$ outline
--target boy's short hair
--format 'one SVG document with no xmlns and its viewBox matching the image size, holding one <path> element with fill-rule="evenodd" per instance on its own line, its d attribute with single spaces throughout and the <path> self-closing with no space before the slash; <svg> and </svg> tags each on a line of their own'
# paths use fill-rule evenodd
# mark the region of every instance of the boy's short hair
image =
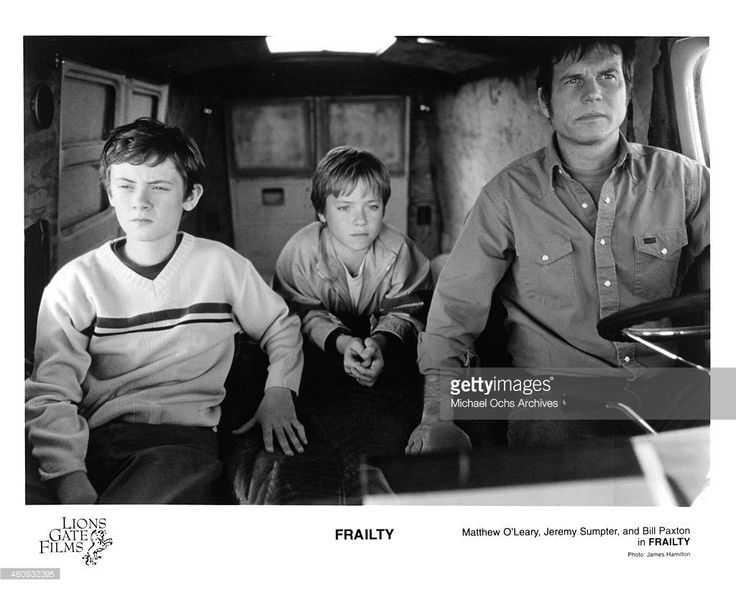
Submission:
<svg viewBox="0 0 736 590">
<path fill-rule="evenodd" d="M 607 50 L 616 55 L 621 55 L 622 61 L 622 69 L 626 86 L 627 100 L 631 95 L 631 90 L 633 81 L 634 61 L 635 50 L 633 40 L 629 38 L 600 37 L 573 37 L 569 38 L 562 38 L 555 42 L 541 58 L 537 68 L 536 87 L 541 90 L 541 98 L 548 109 L 550 105 L 554 65 L 568 58 L 576 62 L 580 60 L 591 50 L 600 49 Z"/>
<path fill-rule="evenodd" d="M 112 130 L 102 150 L 99 169 L 101 180 L 106 190 L 109 190 L 109 169 L 112 164 L 126 163 L 138 165 L 150 162 L 154 167 L 170 157 L 184 180 L 186 190 L 185 195 L 189 195 L 195 184 L 201 184 L 205 170 L 205 163 L 196 142 L 179 127 L 168 126 L 154 119 L 143 117 L 125 125 L 120 126 Z"/>
<path fill-rule="evenodd" d="M 318 164 L 312 179 L 311 200 L 316 212 L 320 215 L 324 213 L 327 197 L 331 195 L 337 197 L 353 191 L 360 180 L 365 182 L 383 202 L 384 207 L 389 199 L 391 191 L 389 174 L 385 165 L 373 154 L 367 151 L 347 146 L 342 146 L 331 149 Z"/>
</svg>

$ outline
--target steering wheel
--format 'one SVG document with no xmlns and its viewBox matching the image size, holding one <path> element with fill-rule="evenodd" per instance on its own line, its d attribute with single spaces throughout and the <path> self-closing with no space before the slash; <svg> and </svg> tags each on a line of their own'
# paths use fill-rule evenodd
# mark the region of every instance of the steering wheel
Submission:
<svg viewBox="0 0 736 590">
<path fill-rule="evenodd" d="M 635 306 L 610 315 L 600 320 L 597 325 L 597 329 L 600 336 L 608 340 L 617 341 L 632 341 L 632 334 L 658 341 L 671 340 L 683 338 L 693 338 L 706 339 L 710 337 L 710 325 L 693 325 L 678 327 L 654 328 L 634 328 L 635 325 L 664 318 L 669 318 L 673 321 L 688 315 L 709 310 L 710 304 L 710 290 L 668 298 Z"/>
<path fill-rule="evenodd" d="M 705 368 L 651 343 L 656 342 L 689 339 L 708 339 L 710 335 L 710 324 L 676 326 L 660 328 L 654 327 L 650 328 L 634 327 L 636 325 L 669 317 L 674 323 L 692 314 L 699 314 L 710 309 L 710 290 L 705 290 L 700 292 L 668 298 L 635 306 L 615 313 L 601 319 L 597 325 L 598 334 L 607 340 L 625 342 L 638 342 L 674 360 L 678 360 L 701 370 L 709 371 Z"/>
</svg>

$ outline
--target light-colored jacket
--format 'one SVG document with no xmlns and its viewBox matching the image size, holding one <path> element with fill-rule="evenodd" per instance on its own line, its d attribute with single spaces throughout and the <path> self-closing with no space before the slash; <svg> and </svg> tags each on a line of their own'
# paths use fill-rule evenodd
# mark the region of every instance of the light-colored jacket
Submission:
<svg viewBox="0 0 736 590">
<path fill-rule="evenodd" d="M 424 327 L 424 318 L 432 286 L 429 262 L 410 239 L 385 224 L 366 255 L 363 270 L 363 284 L 357 307 L 351 300 L 344 269 L 331 242 L 326 226 L 320 222 L 313 222 L 296 233 L 285 246 L 277 260 L 274 286 L 290 306 L 302 319 L 302 332 L 305 338 L 324 350 L 326 339 L 336 328 L 349 329 L 340 319 L 342 313 L 370 318 L 371 333 L 380 332 L 391 333 L 404 342 L 413 342 Z"/>
</svg>

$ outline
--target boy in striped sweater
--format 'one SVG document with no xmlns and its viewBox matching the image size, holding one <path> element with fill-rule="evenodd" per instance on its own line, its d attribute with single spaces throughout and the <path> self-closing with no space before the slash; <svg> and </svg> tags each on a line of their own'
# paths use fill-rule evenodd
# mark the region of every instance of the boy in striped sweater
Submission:
<svg viewBox="0 0 736 590">
<path fill-rule="evenodd" d="M 307 439 L 294 410 L 293 397 L 298 391 L 303 361 L 299 318 L 290 315 L 285 302 L 265 284 L 249 261 L 222 244 L 177 231 L 183 212 L 193 210 L 201 197 L 204 163 L 196 143 L 182 131 L 147 118 L 113 130 L 104 147 L 100 165 L 101 178 L 125 237 L 105 244 L 63 266 L 47 286 L 40 306 L 34 369 L 26 384 L 26 433 L 39 476 L 28 478 L 27 502 L 97 503 L 217 503 L 221 469 L 216 432 L 226 377 L 233 359 L 234 335 L 244 330 L 269 356 L 269 372 L 264 396 L 255 415 L 239 431 L 261 425 L 266 451 L 273 452 L 275 437 L 284 453 L 302 452 Z"/>
</svg>

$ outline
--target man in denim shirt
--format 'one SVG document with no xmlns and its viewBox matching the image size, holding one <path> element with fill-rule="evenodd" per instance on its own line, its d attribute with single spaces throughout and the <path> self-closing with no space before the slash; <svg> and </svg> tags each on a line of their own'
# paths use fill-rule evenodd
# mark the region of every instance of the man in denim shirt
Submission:
<svg viewBox="0 0 736 590">
<path fill-rule="evenodd" d="M 472 362 L 474 343 L 486 325 L 494 291 L 507 311 L 508 347 L 514 367 L 591 369 L 604 374 L 612 368 L 625 368 L 632 379 L 645 367 L 666 366 L 670 361 L 636 344 L 605 341 L 595 330 L 599 319 L 624 308 L 678 294 L 686 271 L 697 260 L 706 263 L 709 249 L 709 169 L 674 152 L 627 142 L 619 130 L 626 115 L 633 72 L 631 50 L 625 42 L 588 38 L 565 43 L 540 66 L 537 82 L 539 104 L 555 131 L 548 146 L 509 165 L 484 187 L 438 280 L 425 331 L 420 335 L 418 361 L 426 382 L 423 420 L 411 436 L 406 452 L 415 454 L 432 446 L 431 432 L 440 422 L 440 376 Z M 513 423 L 509 424 L 509 442 L 512 447 L 595 436 L 605 423 L 591 424 L 583 433 L 574 421 Z"/>
</svg>

